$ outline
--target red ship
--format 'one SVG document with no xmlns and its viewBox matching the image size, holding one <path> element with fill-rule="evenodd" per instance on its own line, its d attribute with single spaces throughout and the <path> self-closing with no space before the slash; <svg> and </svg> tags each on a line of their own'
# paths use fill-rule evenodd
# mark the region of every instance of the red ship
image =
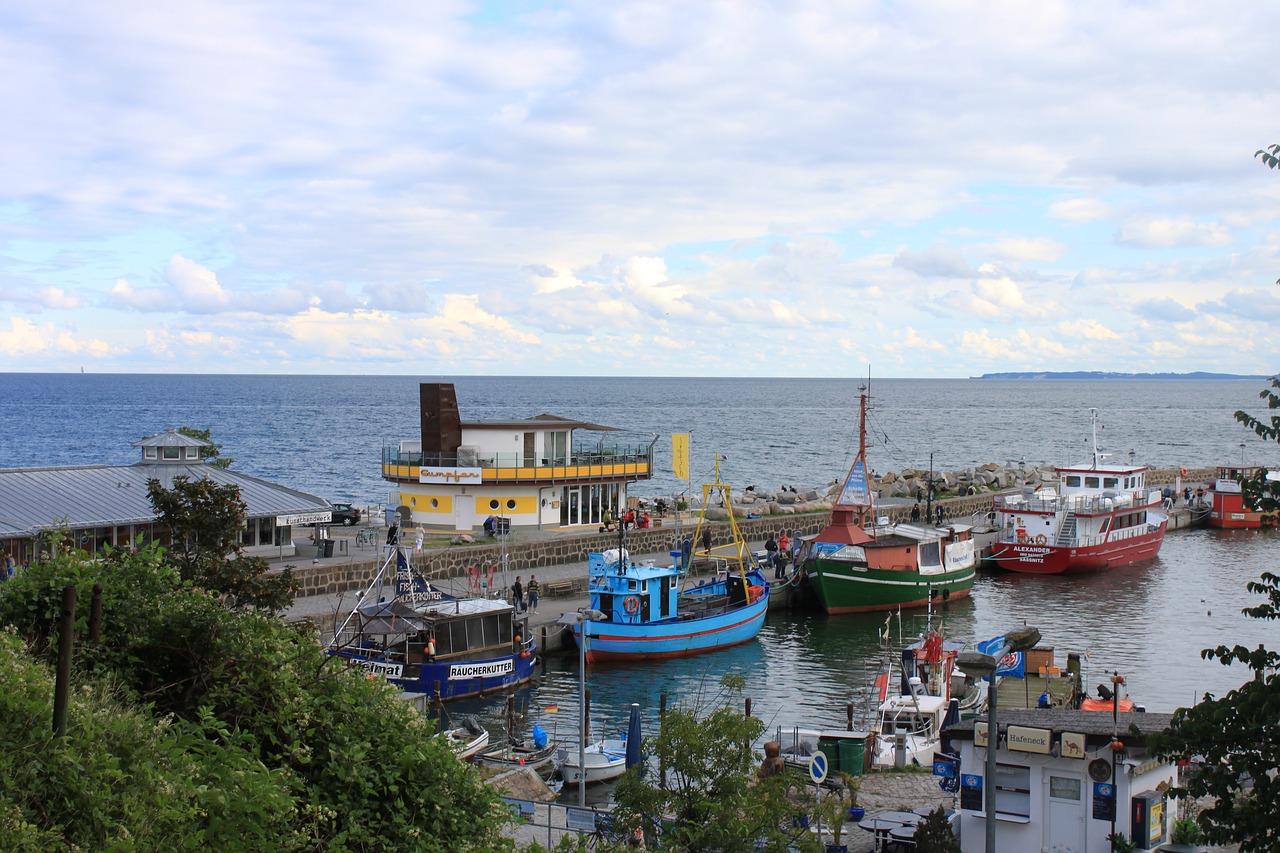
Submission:
<svg viewBox="0 0 1280 853">
<path fill-rule="evenodd" d="M 1091 410 L 1094 449 L 1091 465 L 1056 467 L 1058 486 L 1024 487 L 1022 493 L 1001 498 L 996 506 L 1001 534 L 988 557 L 1005 570 L 1038 575 L 1103 571 L 1154 557 L 1159 553 L 1169 517 L 1161 511 L 1162 491 L 1146 487 L 1147 465 L 1103 465 L 1104 454 L 1097 449 L 1097 410 Z"/>
</svg>

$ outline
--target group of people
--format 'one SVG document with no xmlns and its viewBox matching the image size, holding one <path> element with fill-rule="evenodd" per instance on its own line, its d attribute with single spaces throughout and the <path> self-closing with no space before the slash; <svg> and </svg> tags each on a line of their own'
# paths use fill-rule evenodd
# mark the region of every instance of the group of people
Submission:
<svg viewBox="0 0 1280 853">
<path fill-rule="evenodd" d="M 638 529 L 647 529 L 651 527 L 651 515 L 646 511 L 637 512 L 629 507 L 622 517 L 620 523 L 623 530 Z M 618 524 L 612 512 L 606 508 L 601 518 L 601 532 L 613 532 Z"/>
<path fill-rule="evenodd" d="M 918 499 L 912 508 L 910 516 L 912 523 L 917 523 L 921 521 L 923 510 Z M 941 525 L 944 521 L 945 517 L 945 511 L 943 505 L 939 503 L 934 507 L 934 514 L 937 525 Z"/>
<path fill-rule="evenodd" d="M 522 584 L 521 576 L 517 575 L 511 587 L 511 600 L 518 614 L 527 611 L 536 613 L 539 599 L 540 585 L 535 575 L 531 574 L 527 587 Z"/>
<path fill-rule="evenodd" d="M 1182 495 L 1185 505 L 1189 507 L 1193 505 L 1204 505 L 1206 501 L 1206 490 L 1202 487 L 1198 487 L 1193 491 L 1190 486 L 1185 486 L 1182 491 Z M 1177 494 L 1170 485 L 1165 485 L 1162 491 L 1162 507 L 1167 510 L 1175 507 L 1177 500 Z"/>
<path fill-rule="evenodd" d="M 768 563 L 774 567 L 774 579 L 781 580 L 787 577 L 787 567 L 792 558 L 792 541 L 784 530 L 776 540 L 771 534 L 765 543 L 766 558 Z"/>
</svg>

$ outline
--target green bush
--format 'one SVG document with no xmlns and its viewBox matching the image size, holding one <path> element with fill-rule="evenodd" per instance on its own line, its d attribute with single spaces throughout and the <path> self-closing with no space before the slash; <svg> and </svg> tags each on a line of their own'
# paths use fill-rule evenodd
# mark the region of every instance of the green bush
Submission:
<svg viewBox="0 0 1280 853">
<path fill-rule="evenodd" d="M 69 847 L 87 849 L 190 847 L 289 850 L 494 850 L 512 846 L 499 835 L 506 815 L 496 794 L 435 735 L 433 724 L 400 700 L 389 685 L 349 670 L 325 653 L 312 635 L 261 611 L 228 609 L 211 593 L 182 581 L 154 547 L 96 562 L 75 552 L 44 562 L 0 587 L 0 624 L 8 625 L 0 687 L 0 714 L 8 741 L 0 741 L 0 849 Z M 56 646 L 61 589 L 78 586 L 75 699 L 62 743 L 51 735 L 52 659 Z M 96 647 L 85 644 L 93 584 L 102 584 L 102 639 Z"/>
</svg>

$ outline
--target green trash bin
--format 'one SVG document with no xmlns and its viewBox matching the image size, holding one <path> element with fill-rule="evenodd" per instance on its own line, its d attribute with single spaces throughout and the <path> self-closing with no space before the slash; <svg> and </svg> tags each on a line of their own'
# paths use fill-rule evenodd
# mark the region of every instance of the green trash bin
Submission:
<svg viewBox="0 0 1280 853">
<path fill-rule="evenodd" d="M 818 746 L 819 750 L 826 756 L 828 767 L 828 775 L 842 770 L 840 763 L 839 744 L 837 740 L 825 738 L 820 738 Z"/>
<path fill-rule="evenodd" d="M 859 738 L 844 738 L 839 741 L 839 751 L 841 768 L 842 772 L 855 777 L 863 775 L 865 758 L 865 739 Z"/>
</svg>

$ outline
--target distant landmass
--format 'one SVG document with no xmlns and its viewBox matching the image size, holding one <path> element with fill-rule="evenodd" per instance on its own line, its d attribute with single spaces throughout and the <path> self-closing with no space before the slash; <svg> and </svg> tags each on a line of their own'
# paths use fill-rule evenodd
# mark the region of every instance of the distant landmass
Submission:
<svg viewBox="0 0 1280 853">
<path fill-rule="evenodd" d="M 991 373 L 969 378 L 982 379 L 1133 379 L 1158 380 L 1265 380 L 1271 377 L 1263 375 L 1244 375 L 1206 372 L 1176 373 L 1130 373 L 1103 371 L 1068 371 L 1066 372 L 1013 372 Z"/>
</svg>

